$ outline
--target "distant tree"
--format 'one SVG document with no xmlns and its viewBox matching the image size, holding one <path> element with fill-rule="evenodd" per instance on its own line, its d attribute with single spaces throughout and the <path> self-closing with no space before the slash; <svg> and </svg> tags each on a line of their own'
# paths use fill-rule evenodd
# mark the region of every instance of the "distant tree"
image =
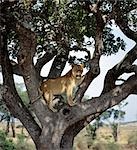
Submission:
<svg viewBox="0 0 137 150">
<path fill-rule="evenodd" d="M 109 108 L 119 103 L 131 94 L 137 94 L 137 79 L 136 75 L 137 71 L 137 67 L 134 63 L 137 57 L 137 36 L 136 32 L 137 26 L 136 8 L 137 2 L 134 0 L 85 0 L 55 0 L 51 1 L 47 0 L 1 0 L 0 5 L 0 62 L 2 70 L 3 82 L 0 86 L 0 91 L 2 99 L 11 113 L 20 120 L 27 130 L 35 144 L 38 150 L 42 150 L 46 149 L 51 150 L 72 149 L 73 145 L 74 137 L 84 128 L 86 124 L 93 120 Z M 42 97 L 40 92 L 39 94 L 39 87 L 44 77 L 41 77 L 41 71 L 44 65 L 53 59 L 53 62 L 47 78 L 55 78 L 60 76 L 67 62 L 74 63 L 80 62 L 84 63 L 89 69 L 85 76 L 84 80 L 76 93 L 75 100 L 77 101 L 77 105 L 73 107 L 70 107 L 66 104 L 59 109 L 57 113 L 53 113 L 47 106 L 42 103 Z M 82 101 L 82 97 L 92 81 L 100 74 L 100 59 L 102 55 L 109 55 L 117 53 L 120 49 L 125 51 L 125 45 L 124 40 L 119 37 L 115 37 L 112 32 L 113 28 L 113 21 L 118 26 L 127 37 L 135 41 L 135 45 L 128 50 L 130 50 L 121 61 L 108 71 L 105 77 L 103 90 L 99 97 L 92 98 L 87 101 Z M 15 87 L 13 76 L 13 74 L 19 75 L 23 77 L 27 92 L 31 109 L 30 109 L 24 104 Z M 78 51 L 84 51 L 86 54 L 85 58 L 81 59 L 74 57 L 70 59 L 69 54 L 71 50 Z M 123 73 L 134 73 L 127 79 L 122 81 L 121 85 L 117 85 L 116 82 Z M 86 48 L 92 45 L 93 51 L 93 55 L 91 58 L 90 51 Z M 94 41 L 85 42 L 84 37 L 88 38 L 92 37 Z M 34 63 L 34 57 L 37 59 Z"/>
<path fill-rule="evenodd" d="M 112 130 L 112 134 L 115 142 L 119 141 L 118 140 L 118 136 L 120 133 L 120 124 L 122 119 L 124 119 L 125 113 L 126 112 L 122 110 L 122 107 L 126 106 L 128 103 L 121 103 L 119 104 L 117 109 L 112 109 L 113 121 L 111 122 L 109 122 L 109 124 Z"/>
<path fill-rule="evenodd" d="M 98 118 L 96 118 L 94 123 L 93 124 L 89 124 L 86 128 L 87 133 L 88 135 L 91 139 L 92 140 L 96 140 L 97 136 L 97 128 L 98 130 L 100 126 L 101 127 L 103 124 L 99 116 Z"/>
<path fill-rule="evenodd" d="M 4 101 L 0 100 L 0 122 L 5 121 L 7 122 L 5 123 L 7 123 L 5 132 L 6 134 L 6 136 L 9 132 L 10 124 L 11 126 L 12 132 L 12 136 L 14 137 L 16 136 L 15 129 L 15 119 L 13 115 L 11 114 L 6 106 L 3 102 Z M 22 99 L 22 100 L 27 107 L 28 105 L 28 97 L 26 91 L 23 90 L 22 84 L 17 84 L 16 87 L 19 95 Z"/>
<path fill-rule="evenodd" d="M 0 122 L 5 121 L 6 121 L 7 125 L 6 126 L 6 131 L 5 129 L 6 136 L 9 132 L 10 124 L 11 123 L 12 134 L 14 138 L 15 136 L 15 122 L 14 118 L 10 113 L 8 109 L 4 103 L 3 104 L 2 100 L 0 100 Z"/>
<path fill-rule="evenodd" d="M 88 135 L 92 138 L 90 139 L 95 140 L 97 136 L 97 130 L 105 124 L 103 123 L 107 123 L 110 126 L 112 130 L 112 134 L 114 138 L 115 143 L 118 139 L 119 128 L 121 119 L 124 119 L 125 111 L 122 110 L 122 108 L 126 105 L 128 104 L 126 103 L 120 103 L 118 106 L 118 108 L 112 108 L 108 110 L 103 113 L 98 117 L 95 119 L 93 123 L 88 125 L 86 128 Z"/>
</svg>

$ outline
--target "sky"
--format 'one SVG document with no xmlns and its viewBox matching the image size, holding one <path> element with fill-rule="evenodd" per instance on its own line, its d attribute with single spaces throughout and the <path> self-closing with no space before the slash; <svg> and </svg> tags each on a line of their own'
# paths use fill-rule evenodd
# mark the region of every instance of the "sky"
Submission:
<svg viewBox="0 0 137 150">
<path fill-rule="evenodd" d="M 118 27 L 114 25 L 113 27 L 113 31 L 116 37 L 120 36 L 126 43 L 126 51 L 119 50 L 119 52 L 110 56 L 101 56 L 100 64 L 101 72 L 99 76 L 93 80 L 93 81 L 87 90 L 85 94 L 87 96 L 90 98 L 92 97 L 96 97 L 100 95 L 103 88 L 103 84 L 105 76 L 108 70 L 121 61 L 129 50 L 135 45 L 135 42 L 127 38 L 121 31 Z M 128 102 L 128 106 L 127 104 L 122 110 L 126 111 L 125 119 L 122 121 L 128 122 L 137 120 L 137 96 L 135 95 L 131 95 L 124 101 Z M 54 58 L 44 66 L 41 72 L 42 77 L 43 76 L 47 76 L 49 71 L 50 67 L 52 64 Z M 23 83 L 23 81 L 22 77 L 21 77 L 14 75 L 14 78 L 15 82 L 19 83 Z M 82 53 L 84 52 L 76 52 L 78 53 L 71 52 L 70 55 L 75 55 L 80 58 L 85 55 Z M 62 75 L 66 73 L 70 68 L 71 70 L 71 66 L 67 63 L 65 68 L 63 72 L 62 71 Z M 121 76 L 124 78 L 128 78 L 131 74 L 125 74 Z M 90 50 L 92 56 L 93 51 L 92 47 L 88 47 L 89 51 Z M 2 76 L 0 73 L 0 80 L 2 80 Z M 84 70 L 84 75 L 87 71 L 88 70 Z M 89 40 L 90 39 L 85 38 L 85 40 Z"/>
</svg>

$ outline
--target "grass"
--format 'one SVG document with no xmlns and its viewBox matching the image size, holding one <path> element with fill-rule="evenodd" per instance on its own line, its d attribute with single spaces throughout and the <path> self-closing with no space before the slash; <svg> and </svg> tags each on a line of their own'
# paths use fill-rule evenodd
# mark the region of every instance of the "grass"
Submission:
<svg viewBox="0 0 137 150">
<path fill-rule="evenodd" d="M 86 129 L 84 129 L 75 137 L 74 146 L 74 150 L 124 150 L 137 150 L 137 124 L 128 124 L 126 125 L 121 125 L 117 143 L 114 142 L 111 132 L 112 132 L 110 128 L 107 126 L 102 127 L 98 129 L 97 134 L 97 139 L 94 141 L 88 136 L 87 135 Z M 22 150 L 20 149 L 27 150 L 35 150 L 35 148 L 34 144 L 29 135 L 25 129 L 23 129 L 23 135 L 22 133 L 22 129 L 20 128 L 16 128 L 16 138 L 12 138 L 11 130 L 10 128 L 10 132 L 8 135 L 8 139 L 13 141 L 14 142 L 16 146 L 16 150 Z M 6 129 L 6 124 L 4 123 L 0 123 L 0 130 L 4 130 L 3 131 Z M 18 124 L 16 124 L 16 127 L 20 125 Z"/>
<path fill-rule="evenodd" d="M 27 131 L 24 129 L 23 130 L 23 134 L 22 132 L 22 128 L 17 128 L 18 126 L 22 126 L 21 125 L 20 123 L 16 123 L 16 137 L 14 138 L 12 138 L 12 134 L 11 129 L 10 127 L 10 131 L 7 137 L 8 140 L 12 140 L 15 145 L 15 150 L 36 150 L 35 147 L 35 146 Z M 5 131 L 6 127 L 6 124 L 4 123 L 0 123 L 0 130 Z M 10 150 L 9 148 L 8 150 Z"/>
<path fill-rule="evenodd" d="M 92 141 L 88 136 L 87 138 L 87 133 L 85 129 L 84 129 L 79 133 L 75 139 L 75 145 L 74 143 L 75 150 L 124 150 L 137 150 L 137 132 L 134 131 L 137 131 L 137 123 L 133 123 L 135 124 L 128 124 L 122 125 L 120 126 L 120 130 L 118 138 L 118 142 L 114 142 L 113 136 L 112 136 L 111 132 L 112 132 L 110 128 L 107 126 L 102 127 L 98 129 L 97 134 L 97 139 L 94 141 Z"/>
</svg>

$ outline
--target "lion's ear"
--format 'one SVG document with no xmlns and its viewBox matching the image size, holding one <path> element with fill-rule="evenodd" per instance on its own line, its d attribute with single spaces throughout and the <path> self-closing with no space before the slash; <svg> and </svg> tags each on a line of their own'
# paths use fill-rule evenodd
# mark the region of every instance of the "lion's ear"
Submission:
<svg viewBox="0 0 137 150">
<path fill-rule="evenodd" d="M 71 64 L 71 67 L 74 68 L 75 64 Z"/>
<path fill-rule="evenodd" d="M 83 69 L 85 67 L 84 64 L 80 64 L 80 65 Z"/>
</svg>

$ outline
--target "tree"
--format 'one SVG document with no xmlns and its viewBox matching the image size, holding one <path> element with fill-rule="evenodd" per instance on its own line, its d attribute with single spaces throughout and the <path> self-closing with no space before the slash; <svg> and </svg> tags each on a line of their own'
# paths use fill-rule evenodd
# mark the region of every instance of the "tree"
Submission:
<svg viewBox="0 0 137 150">
<path fill-rule="evenodd" d="M 4 119 L 5 120 L 7 124 L 6 127 L 6 132 L 5 130 L 6 136 L 9 132 L 10 124 L 11 121 L 12 136 L 15 137 L 16 136 L 15 133 L 15 119 L 12 115 L 8 110 L 7 108 L 1 99 L 0 100 L 0 121 L 1 123 Z"/>
<path fill-rule="evenodd" d="M 122 109 L 122 106 L 123 108 L 126 104 L 127 106 L 127 103 L 121 103 L 118 105 L 118 109 L 111 109 L 113 117 L 113 121 L 114 122 L 110 123 L 110 126 L 112 130 L 112 134 L 115 142 L 119 141 L 118 140 L 118 135 L 120 132 L 120 123 L 121 119 L 124 119 L 125 111 L 120 110 Z"/>
<path fill-rule="evenodd" d="M 123 40 L 119 37 L 115 39 L 115 37 L 111 31 L 112 21 L 113 19 L 127 37 L 137 42 L 136 25 L 136 0 L 123 0 L 119 1 L 105 0 L 90 1 L 76 0 L 44 1 L 40 0 L 38 1 L 26 0 L 22 1 L 14 0 L 4 0 L 0 2 L 1 28 L 0 41 L 0 62 L 2 70 L 3 82 L 0 86 L 1 96 L 6 105 L 12 114 L 21 121 L 32 138 L 38 150 L 48 149 L 49 150 L 72 149 L 74 138 L 84 126 L 93 120 L 109 108 L 119 103 L 131 94 L 136 94 L 137 90 L 137 80 L 136 73 L 137 69 L 135 64 L 133 64 L 137 56 L 137 44 L 129 51 L 121 62 L 108 71 L 105 78 L 102 92 L 100 96 L 90 99 L 87 101 L 82 101 L 82 97 L 92 81 L 99 75 L 100 71 L 99 61 L 101 56 L 115 54 L 121 48 L 123 51 L 125 45 Z M 48 62 L 54 58 L 48 77 L 49 78 L 55 78 L 61 75 L 67 61 L 76 62 L 76 58 L 69 59 L 69 52 L 72 50 L 78 51 L 76 50 L 86 51 L 88 55 L 86 56 L 84 60 L 80 60 L 88 66 L 89 70 L 86 74 L 84 80 L 76 93 L 75 100 L 77 101 L 77 105 L 73 107 L 70 107 L 66 104 L 62 106 L 57 113 L 54 113 L 48 109 L 49 108 L 42 103 L 42 97 L 38 89 L 43 78 L 40 74 L 42 67 Z M 26 87 L 30 103 L 31 110 L 26 107 L 16 90 L 13 78 L 13 73 L 22 76 Z M 88 37 L 94 38 L 94 53 L 91 59 L 90 54 L 86 47 L 92 42 L 84 43 L 84 35 Z M 115 83 L 123 73 L 131 73 L 131 72 L 135 73 L 119 85 Z M 33 59 L 36 55 L 38 60 L 34 64 Z"/>
<path fill-rule="evenodd" d="M 103 122 L 102 122 L 100 117 L 96 118 L 95 122 L 91 125 L 90 123 L 86 128 L 87 134 L 90 138 L 91 142 L 93 140 L 96 140 L 97 136 L 97 129 L 99 129 L 99 127 L 103 126 Z"/>
<path fill-rule="evenodd" d="M 7 122 L 6 131 L 5 130 L 6 136 L 9 132 L 10 125 L 11 123 L 12 135 L 14 137 L 16 136 L 15 129 L 15 119 L 11 113 L 9 111 L 7 107 L 6 107 L 4 102 L 0 99 L 0 114 L 1 112 L 0 117 L 0 122 L 2 122 L 4 120 Z M 23 91 L 23 85 L 21 84 L 17 84 L 16 87 L 19 95 L 26 106 L 28 106 L 28 99 L 26 91 Z"/>
<path fill-rule="evenodd" d="M 116 143 L 118 139 L 119 129 L 121 119 L 124 119 L 125 111 L 124 111 L 121 109 L 129 103 L 122 103 L 122 102 L 118 104 L 118 108 L 111 108 L 102 113 L 99 117 L 96 118 L 93 123 L 88 125 L 86 128 L 88 135 L 92 140 L 96 140 L 97 136 L 97 130 L 104 125 L 104 122 L 108 124 L 112 130 L 112 135 L 114 139 L 114 140 Z"/>
</svg>

